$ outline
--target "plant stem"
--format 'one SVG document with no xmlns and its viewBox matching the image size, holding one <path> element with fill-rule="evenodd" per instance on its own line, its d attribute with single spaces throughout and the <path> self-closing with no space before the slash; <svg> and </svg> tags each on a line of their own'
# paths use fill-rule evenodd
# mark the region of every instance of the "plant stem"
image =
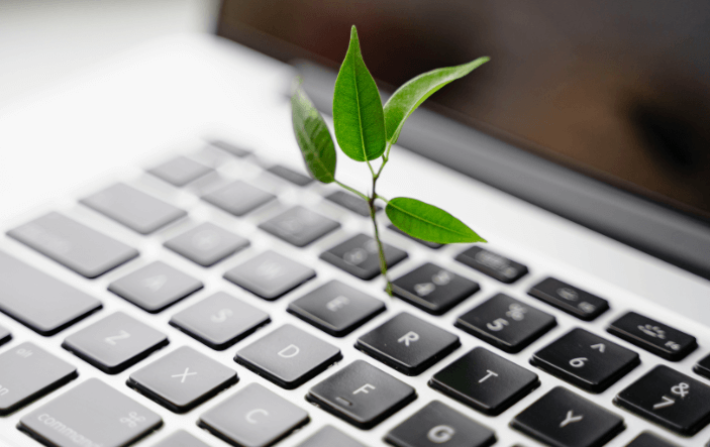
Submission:
<svg viewBox="0 0 710 447">
<path fill-rule="evenodd" d="M 377 244 L 381 272 L 386 281 L 385 291 L 391 298 L 392 294 L 392 288 L 387 271 L 387 265 L 383 245 L 380 238 L 379 233 L 378 225 L 376 217 L 376 210 L 375 201 L 378 196 L 376 193 L 376 188 L 377 176 L 373 175 L 372 190 L 372 195 L 367 201 L 374 230 L 374 238 Z"/>
<path fill-rule="evenodd" d="M 343 188 L 357 195 L 361 198 L 367 202 L 368 200 L 369 202 L 369 197 L 368 197 L 364 194 L 349 186 L 344 184 L 337 180 L 334 182 Z"/>
</svg>

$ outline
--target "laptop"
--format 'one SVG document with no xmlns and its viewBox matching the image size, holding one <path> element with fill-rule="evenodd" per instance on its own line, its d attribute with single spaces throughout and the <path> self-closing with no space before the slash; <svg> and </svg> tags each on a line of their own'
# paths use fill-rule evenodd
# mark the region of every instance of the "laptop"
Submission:
<svg viewBox="0 0 710 447">
<path fill-rule="evenodd" d="M 706 446 L 710 440 L 710 189 L 705 118 L 709 100 L 707 4 L 695 1 L 671 8 L 661 3 L 454 2 L 225 0 L 215 36 L 184 36 L 160 40 L 136 49 L 20 107 L 4 111 L 0 123 L 3 157 L 32 181 L 3 188 L 22 205 L 3 210 L 0 246 L 0 445 L 70 447 L 339 446 L 454 447 L 515 446 L 600 447 Z M 449 210 L 487 239 L 488 244 L 438 245 L 411 239 L 390 226 L 384 211 L 378 212 L 396 296 L 387 296 L 371 242 L 371 223 L 358 199 L 308 177 L 291 128 L 290 87 L 296 75 L 329 124 L 333 86 L 352 23 L 358 26 L 364 57 L 386 97 L 405 80 L 424 71 L 489 55 L 492 61 L 436 94 L 406 125 L 381 182 L 382 195 L 416 197 Z M 366 190 L 367 170 L 339 155 L 338 176 L 345 182 Z"/>
</svg>

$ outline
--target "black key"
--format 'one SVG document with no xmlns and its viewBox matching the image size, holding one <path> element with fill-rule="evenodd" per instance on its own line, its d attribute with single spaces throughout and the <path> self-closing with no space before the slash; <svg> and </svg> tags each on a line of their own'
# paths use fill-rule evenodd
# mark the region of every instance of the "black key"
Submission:
<svg viewBox="0 0 710 447">
<path fill-rule="evenodd" d="M 327 411 L 362 429 L 372 428 L 417 398 L 415 389 L 362 360 L 356 360 L 327 379 L 311 388 L 306 399 Z"/>
<path fill-rule="evenodd" d="M 6 415 L 25 405 L 31 401 L 42 396 L 67 383 L 78 376 L 76 368 L 64 361 L 47 352 L 33 343 L 25 342 L 0 355 L 0 415 Z"/>
<path fill-rule="evenodd" d="M 629 312 L 615 321 L 607 328 L 608 332 L 667 360 L 680 361 L 698 347 L 696 338 L 664 324 L 641 315 L 635 312 Z"/>
<path fill-rule="evenodd" d="M 252 383 L 201 416 L 198 425 L 227 442 L 234 445 L 246 447 L 268 447 L 287 436 L 292 432 L 309 422 L 309 416 L 305 411 L 258 384 Z"/>
<path fill-rule="evenodd" d="M 1 311 L 42 335 L 48 336 L 56 333 L 84 318 L 102 307 L 101 302 L 86 294 L 0 251 L 0 307 Z"/>
<path fill-rule="evenodd" d="M 415 241 L 429 248 L 434 249 L 438 249 L 444 246 L 445 244 L 438 243 L 427 241 L 417 238 L 411 236 L 404 232 L 398 228 L 394 224 L 390 224 L 386 227 L 397 233 Z"/>
<path fill-rule="evenodd" d="M 432 401 L 404 422 L 389 432 L 386 436 L 385 441 L 398 447 L 434 447 L 442 444 L 448 447 L 487 447 L 497 442 L 494 432 L 468 417 L 438 401 Z"/>
<path fill-rule="evenodd" d="M 330 425 L 325 426 L 305 441 L 296 447 L 365 447 L 364 445 Z"/>
<path fill-rule="evenodd" d="M 340 227 L 340 223 L 300 206 L 296 206 L 259 225 L 259 228 L 297 247 L 303 247 L 322 237 Z"/>
<path fill-rule="evenodd" d="M 25 244 L 66 267 L 88 278 L 95 278 L 120 265 L 138 256 L 138 251 L 118 241 L 64 216 L 55 212 L 51 212 L 43 216 L 6 233 L 11 237 Z"/>
<path fill-rule="evenodd" d="M 210 140 L 209 144 L 225 151 L 229 153 L 238 158 L 243 158 L 252 153 L 248 150 L 241 147 L 225 141 L 221 140 Z"/>
<path fill-rule="evenodd" d="M 386 309 L 385 303 L 374 298 L 337 280 L 332 280 L 289 304 L 287 310 L 298 317 L 329 334 L 338 337 L 343 337 Z"/>
<path fill-rule="evenodd" d="M 0 346 L 1 346 L 11 340 L 12 336 L 10 332 L 5 328 L 1 326 L 0 327 Z"/>
<path fill-rule="evenodd" d="M 617 395 L 614 403 L 642 417 L 669 429 L 679 434 L 689 436 L 696 434 L 710 422 L 710 387 L 686 375 L 676 371 L 664 365 L 659 365 Z"/>
<path fill-rule="evenodd" d="M 549 277 L 529 289 L 528 294 L 570 314 L 584 321 L 590 321 L 595 319 L 609 308 L 608 302 L 599 297 L 551 277 Z"/>
<path fill-rule="evenodd" d="M 21 418 L 18 428 L 36 438 L 53 447 L 69 447 L 86 446 L 119 447 L 131 444 L 150 433 L 162 425 L 162 420 L 159 415 L 121 393 L 114 388 L 97 379 L 89 379 L 53 400 Z"/>
<path fill-rule="evenodd" d="M 706 378 L 710 378 L 710 355 L 707 355 L 696 364 L 693 369 L 694 372 Z"/>
<path fill-rule="evenodd" d="M 638 354 L 585 330 L 577 328 L 572 330 L 544 348 L 535 353 L 530 362 L 534 365 L 564 380 L 590 392 L 598 393 L 603 391 L 641 363 Z"/>
<path fill-rule="evenodd" d="M 283 256 L 273 251 L 267 251 L 225 272 L 224 278 L 266 300 L 275 300 L 316 276 L 316 272 L 312 269 Z"/>
<path fill-rule="evenodd" d="M 149 234 L 187 215 L 185 211 L 143 192 L 122 183 L 118 183 L 90 196 L 80 200 L 81 203 L 141 234 Z"/>
<path fill-rule="evenodd" d="M 492 277 L 497 280 L 507 284 L 513 283 L 523 276 L 528 273 L 528 268 L 524 265 L 514 261 L 499 254 L 477 246 L 473 246 L 458 255 L 455 259 L 460 262 L 481 272 Z"/>
<path fill-rule="evenodd" d="M 267 169 L 267 171 L 291 183 L 301 187 L 306 186 L 313 182 L 312 178 L 300 172 L 298 172 L 290 168 L 278 164 L 272 166 Z"/>
<path fill-rule="evenodd" d="M 234 371 L 189 347 L 181 347 L 150 364 L 132 373 L 127 382 L 128 386 L 134 388 L 174 412 L 183 413 L 190 410 L 230 386 L 236 383 L 238 379 Z"/>
<path fill-rule="evenodd" d="M 238 351 L 235 361 L 286 389 L 294 389 L 319 374 L 342 357 L 339 349 L 291 325 L 287 324 L 275 330 L 248 346 Z"/>
<path fill-rule="evenodd" d="M 162 441 L 152 447 L 211 447 L 187 432 L 183 430 L 179 430 L 174 433 L 166 438 Z"/>
<path fill-rule="evenodd" d="M 364 217 L 370 217 L 370 210 L 368 204 L 361 198 L 345 191 L 336 191 L 326 196 L 326 199 L 340 206 Z M 376 205 L 376 211 L 380 211 L 382 208 L 378 205 Z"/>
<path fill-rule="evenodd" d="M 212 169 L 186 157 L 182 156 L 178 156 L 148 170 L 149 173 L 175 186 L 180 187 L 185 185 L 213 171 Z"/>
<path fill-rule="evenodd" d="M 229 213 L 238 217 L 242 216 L 262 206 L 276 198 L 274 195 L 242 181 L 235 181 L 217 190 L 202 196 L 202 199 L 216 206 Z"/>
<path fill-rule="evenodd" d="M 669 442 L 649 432 L 643 432 L 630 443 L 625 447 L 677 447 L 676 445 Z"/>
<path fill-rule="evenodd" d="M 249 246 L 248 240 L 211 223 L 206 222 L 165 242 L 164 246 L 170 249 L 203 267 L 209 267 L 239 251 Z"/>
<path fill-rule="evenodd" d="M 210 347 L 217 350 L 224 350 L 255 331 L 260 327 L 268 323 L 270 319 L 268 314 L 223 292 L 217 292 L 171 317 L 170 324 Z"/>
<path fill-rule="evenodd" d="M 150 327 L 121 312 L 116 312 L 71 335 L 64 340 L 62 346 L 84 360 L 101 370 L 109 374 L 116 374 L 131 366 L 169 343 L 165 335 Z"/>
<path fill-rule="evenodd" d="M 516 429 L 546 445 L 557 447 L 599 447 L 605 444 L 624 429 L 624 423 L 622 418 L 562 387 L 556 387 L 515 417 L 510 425 Z"/>
<path fill-rule="evenodd" d="M 320 255 L 320 258 L 353 275 L 364 280 L 371 280 L 380 274 L 379 254 L 377 245 L 373 238 L 363 234 L 359 234 L 335 246 Z M 393 266 L 407 258 L 407 253 L 404 251 L 383 242 L 385 258 L 388 268 Z"/>
<path fill-rule="evenodd" d="M 155 261 L 109 284 L 109 290 L 148 312 L 156 313 L 161 311 L 202 288 L 203 284 L 198 280 L 160 261 Z"/>
<path fill-rule="evenodd" d="M 537 375 L 483 348 L 479 347 L 474 349 L 439 372 L 430 380 L 429 385 L 433 388 L 485 414 L 492 415 L 498 415 L 522 398 L 539 385 L 539 381 Z"/>
<path fill-rule="evenodd" d="M 457 319 L 456 326 L 506 352 L 514 353 L 519 352 L 543 335 L 556 325 L 556 320 L 553 316 L 528 305 L 507 295 L 499 293 L 477 307 L 464 314 Z"/>
<path fill-rule="evenodd" d="M 392 290 L 395 295 L 428 312 L 435 315 L 441 315 L 481 289 L 477 283 L 431 263 L 426 263 L 414 270 L 392 281 Z"/>
<path fill-rule="evenodd" d="M 382 325 L 359 337 L 356 342 L 355 347 L 391 367 L 407 375 L 418 375 L 459 347 L 461 343 L 458 337 L 433 325 L 407 313 L 400 313 Z"/>
</svg>

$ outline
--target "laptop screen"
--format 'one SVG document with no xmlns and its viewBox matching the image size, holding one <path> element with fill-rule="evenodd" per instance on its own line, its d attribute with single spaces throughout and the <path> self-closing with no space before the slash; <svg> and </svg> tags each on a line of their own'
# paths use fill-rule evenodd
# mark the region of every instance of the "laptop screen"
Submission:
<svg viewBox="0 0 710 447">
<path fill-rule="evenodd" d="M 490 62 L 467 77 L 441 90 L 431 98 L 437 110 L 475 127 L 494 128 L 518 146 L 635 193 L 703 219 L 710 219 L 710 3 L 706 0 L 671 2 L 664 0 L 591 1 L 528 0 L 360 0 L 351 2 L 327 0 L 224 0 L 218 33 L 285 61 L 303 57 L 337 68 L 346 51 L 350 25 L 357 24 L 364 58 L 375 78 L 394 88 L 417 74 L 436 68 L 464 63 L 484 54 L 492 58 Z"/>
</svg>

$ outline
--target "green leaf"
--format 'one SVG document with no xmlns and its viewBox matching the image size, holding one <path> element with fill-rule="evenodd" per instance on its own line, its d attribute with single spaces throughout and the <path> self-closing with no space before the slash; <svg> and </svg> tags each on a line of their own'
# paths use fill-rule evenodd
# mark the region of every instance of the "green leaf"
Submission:
<svg viewBox="0 0 710 447">
<path fill-rule="evenodd" d="M 440 68 L 422 74 L 412 79 L 400 87 L 389 99 L 384 107 L 384 111 L 387 140 L 392 144 L 396 143 L 406 119 L 428 98 L 437 91 L 454 80 L 460 79 L 491 59 L 487 57 L 481 57 L 471 62 L 459 66 Z"/>
<path fill-rule="evenodd" d="M 386 207 L 386 213 L 391 222 L 402 231 L 413 237 L 427 241 L 445 244 L 456 243 L 487 242 L 483 238 L 458 219 L 447 212 L 439 208 L 415 199 L 401 197 L 390 200 Z"/>
<path fill-rule="evenodd" d="M 333 101 L 333 116 L 336 138 L 340 147 L 347 156 L 357 161 L 366 161 L 376 159 L 382 155 L 386 146 L 384 117 L 382 103 L 376 84 L 364 62 L 361 53 L 356 29 L 353 25 L 351 32 L 351 38 L 347 53 L 341 66 L 336 80 Z"/>
<path fill-rule="evenodd" d="M 336 157 L 335 147 L 328 129 L 322 117 L 301 87 L 297 87 L 291 98 L 292 112 L 292 123 L 297 142 L 301 150 L 307 169 L 314 178 L 323 183 L 331 183 L 335 181 Z"/>
</svg>

